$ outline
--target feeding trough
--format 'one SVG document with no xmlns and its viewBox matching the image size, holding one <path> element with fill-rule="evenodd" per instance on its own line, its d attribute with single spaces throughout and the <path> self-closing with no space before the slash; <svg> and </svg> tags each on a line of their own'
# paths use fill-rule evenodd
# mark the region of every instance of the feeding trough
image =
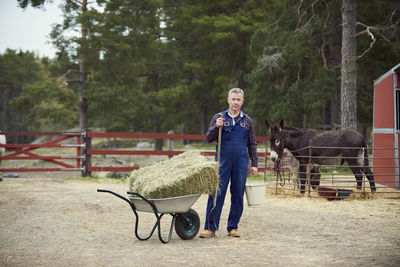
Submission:
<svg viewBox="0 0 400 267">
<path fill-rule="evenodd" d="M 348 198 L 353 191 L 354 190 L 338 189 L 337 190 L 337 198 L 338 200 Z"/>
<path fill-rule="evenodd" d="M 323 197 L 330 201 L 335 200 L 339 200 L 343 199 L 348 198 L 353 191 L 353 190 L 340 189 L 325 187 L 318 187 L 318 194 Z"/>
<path fill-rule="evenodd" d="M 152 236 L 156 229 L 158 230 L 158 234 L 159 240 L 163 243 L 168 243 L 171 239 L 173 228 L 181 239 L 186 240 L 193 239 L 198 233 L 200 226 L 200 219 L 196 211 L 190 208 L 197 200 L 200 196 L 200 194 L 196 194 L 176 197 L 157 199 L 149 199 L 135 192 L 127 192 L 128 198 L 109 190 L 97 189 L 97 192 L 102 192 L 109 193 L 127 202 L 130 206 L 136 218 L 135 225 L 135 234 L 138 239 L 142 241 L 148 240 Z M 141 237 L 138 232 L 139 216 L 137 211 L 155 213 L 156 221 L 149 234 L 145 237 Z M 172 217 L 170 228 L 167 239 L 164 239 L 161 234 L 161 224 L 160 224 L 162 217 L 166 214 L 170 214 Z"/>
</svg>

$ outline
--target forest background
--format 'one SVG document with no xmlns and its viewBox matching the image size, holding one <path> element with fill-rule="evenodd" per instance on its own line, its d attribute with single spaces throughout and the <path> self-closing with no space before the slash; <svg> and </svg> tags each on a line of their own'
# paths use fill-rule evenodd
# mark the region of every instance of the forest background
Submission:
<svg viewBox="0 0 400 267">
<path fill-rule="evenodd" d="M 318 128 L 340 127 L 342 23 L 341 0 L 246 0 L 195 1 L 185 0 L 100 0 L 89 2 L 85 0 L 65 0 L 61 5 L 64 15 L 64 23 L 54 26 L 50 36 L 58 52 L 54 58 L 40 57 L 29 51 L 6 50 L 0 57 L 0 130 L 9 132 L 26 131 L 59 131 L 74 128 L 93 128 L 116 132 L 166 132 L 173 129 L 175 133 L 205 134 L 212 115 L 227 107 L 226 99 L 228 90 L 233 87 L 243 88 L 245 92 L 244 110 L 255 120 L 257 135 L 265 135 L 264 119 L 274 122 L 283 119 L 292 126 Z M 356 11 L 357 29 L 357 128 L 365 135 L 370 135 L 373 115 L 373 82 L 400 62 L 400 5 L 396 0 L 357 1 Z M 22 8 L 35 8 L 46 5 L 46 0 L 16 0 Z M 82 120 L 82 111 L 88 116 Z"/>
</svg>

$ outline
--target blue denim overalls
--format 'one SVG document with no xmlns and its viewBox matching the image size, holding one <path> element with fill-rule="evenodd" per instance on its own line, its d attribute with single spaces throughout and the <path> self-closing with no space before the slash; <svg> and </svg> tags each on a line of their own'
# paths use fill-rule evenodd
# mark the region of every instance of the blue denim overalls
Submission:
<svg viewBox="0 0 400 267">
<path fill-rule="evenodd" d="M 243 197 L 247 175 L 249 159 L 248 154 L 248 127 L 250 126 L 245 123 L 245 116 L 239 119 L 234 126 L 230 123 L 228 123 L 227 112 L 224 112 L 225 124 L 222 129 L 220 163 L 220 167 L 219 171 L 220 181 L 219 189 L 217 192 L 217 197 L 216 206 L 213 210 L 214 194 L 210 194 L 208 199 L 205 226 L 205 229 L 212 230 L 218 230 L 220 218 L 229 181 L 231 180 L 230 192 L 231 194 L 231 205 L 228 219 L 227 230 L 237 229 L 243 210 Z"/>
</svg>

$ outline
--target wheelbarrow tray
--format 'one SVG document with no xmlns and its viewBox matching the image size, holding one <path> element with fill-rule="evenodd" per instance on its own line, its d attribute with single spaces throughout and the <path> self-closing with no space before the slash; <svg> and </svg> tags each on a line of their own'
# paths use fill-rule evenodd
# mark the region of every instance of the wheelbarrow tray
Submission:
<svg viewBox="0 0 400 267">
<path fill-rule="evenodd" d="M 191 195 L 179 196 L 175 197 L 155 199 L 147 199 L 152 202 L 153 202 L 159 213 L 184 213 L 188 212 L 192 205 L 197 201 L 201 194 L 193 194 Z M 146 201 L 139 197 L 129 196 L 129 200 L 135 205 L 136 210 L 144 212 L 155 212 L 152 208 Z"/>
</svg>

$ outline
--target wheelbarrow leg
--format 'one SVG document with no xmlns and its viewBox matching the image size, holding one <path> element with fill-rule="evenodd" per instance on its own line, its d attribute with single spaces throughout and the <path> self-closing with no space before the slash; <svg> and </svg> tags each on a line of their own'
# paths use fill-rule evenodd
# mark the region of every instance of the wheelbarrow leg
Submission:
<svg viewBox="0 0 400 267">
<path fill-rule="evenodd" d="M 166 213 L 162 213 L 159 217 L 157 213 L 155 213 L 155 215 L 157 219 L 156 225 L 158 225 L 158 236 L 160 241 L 165 244 L 170 242 L 172 235 L 173 230 L 175 222 L 175 216 L 174 214 L 170 214 L 172 217 L 172 219 L 168 236 L 168 238 L 169 239 L 165 240 L 162 238 L 161 229 L 161 219 L 165 214 Z"/>
<path fill-rule="evenodd" d="M 134 195 L 140 198 L 146 202 L 152 207 L 153 211 L 154 214 L 156 218 L 156 222 L 153 228 L 152 233 L 153 233 L 155 228 L 158 227 L 158 236 L 160 241 L 165 244 L 166 243 L 170 242 L 172 235 L 173 230 L 175 223 L 175 214 L 170 214 L 172 217 L 171 226 L 170 224 L 170 229 L 167 240 L 164 240 L 161 233 L 161 221 L 162 217 L 167 213 L 160 213 L 160 215 L 154 203 L 147 199 L 147 198 L 136 192 L 127 191 L 128 194 Z"/>
<path fill-rule="evenodd" d="M 139 235 L 138 230 L 139 219 L 138 215 L 136 211 L 134 211 L 136 219 L 135 228 L 135 236 L 141 241 L 145 241 L 149 239 L 153 234 L 157 226 L 157 223 L 155 224 L 147 237 L 144 237 L 144 238 Z"/>
<path fill-rule="evenodd" d="M 136 219 L 135 224 L 135 236 L 141 241 L 145 241 L 149 239 L 153 234 L 158 225 L 159 229 L 160 228 L 160 224 L 158 216 L 156 212 L 155 213 L 155 214 L 157 218 L 157 222 L 155 223 L 148 236 L 144 237 L 141 237 L 138 232 L 139 218 L 138 214 L 137 213 L 136 208 L 132 202 L 128 199 L 122 196 L 121 195 L 109 190 L 99 189 L 97 189 L 97 192 L 102 192 L 109 193 L 127 202 L 131 208 L 134 214 Z"/>
<path fill-rule="evenodd" d="M 175 223 L 175 214 L 170 214 L 172 217 L 172 219 L 167 241 L 162 238 L 161 229 L 161 221 L 162 217 L 167 213 L 161 213 L 159 216 L 157 209 L 153 203 L 146 198 L 137 193 L 133 192 L 129 192 L 127 193 L 132 194 L 138 196 L 144 200 L 152 207 L 154 214 L 156 218 L 156 222 L 150 232 L 148 236 L 144 237 L 141 237 L 138 232 L 139 218 L 135 205 L 128 199 L 125 197 L 112 191 L 108 190 L 101 189 L 97 189 L 97 192 L 102 192 L 109 193 L 127 202 L 130 206 L 136 218 L 135 225 L 135 236 L 141 241 L 145 241 L 149 239 L 154 233 L 155 229 L 158 228 L 158 236 L 160 241 L 165 244 L 166 243 L 170 242 L 172 235 L 173 230 Z"/>
</svg>

